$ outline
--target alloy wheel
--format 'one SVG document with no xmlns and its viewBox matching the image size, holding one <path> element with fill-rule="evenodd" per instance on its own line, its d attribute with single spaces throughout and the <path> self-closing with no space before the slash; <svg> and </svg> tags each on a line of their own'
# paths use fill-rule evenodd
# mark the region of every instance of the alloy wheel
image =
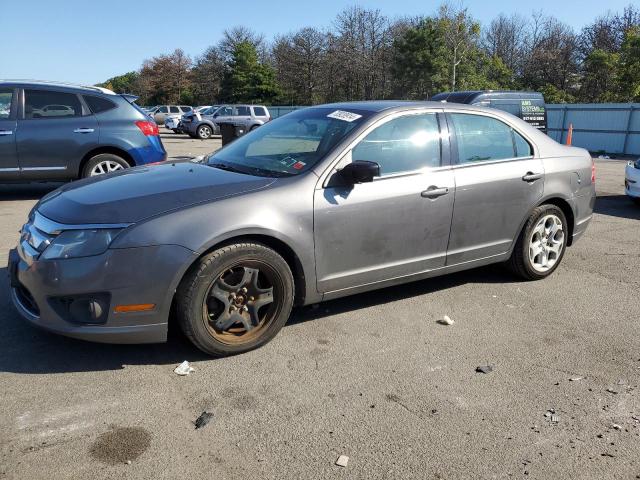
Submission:
<svg viewBox="0 0 640 480">
<path fill-rule="evenodd" d="M 282 307 L 280 298 L 282 294 L 283 284 L 281 279 L 276 270 L 266 263 L 255 261 L 247 261 L 226 270 L 213 281 L 204 299 L 203 309 L 205 325 L 210 335 L 222 343 L 237 345 L 249 342 L 261 335 L 278 315 Z"/>
<path fill-rule="evenodd" d="M 209 127 L 204 126 L 199 128 L 199 136 L 204 139 L 209 138 L 211 135 L 211 131 Z"/>
<path fill-rule="evenodd" d="M 529 244 L 529 259 L 532 267 L 539 272 L 545 272 L 553 268 L 560 258 L 562 253 L 565 242 L 565 234 L 563 224 L 560 218 L 553 214 L 549 214 L 542 217 L 536 224 L 531 233 Z"/>
<path fill-rule="evenodd" d="M 110 160 L 106 160 L 98 163 L 91 169 L 90 176 L 102 175 L 103 174 L 121 170 L 125 169 L 121 164 L 115 161 Z"/>
</svg>

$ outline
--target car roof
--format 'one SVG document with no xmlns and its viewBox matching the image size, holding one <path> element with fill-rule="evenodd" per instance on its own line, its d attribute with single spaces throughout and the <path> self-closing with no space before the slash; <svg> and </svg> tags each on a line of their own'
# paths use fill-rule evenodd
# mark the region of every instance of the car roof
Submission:
<svg viewBox="0 0 640 480">
<path fill-rule="evenodd" d="M 383 100 L 381 101 L 362 101 L 342 102 L 318 105 L 310 108 L 320 108 L 351 109 L 367 111 L 375 113 L 392 110 L 401 110 L 423 108 L 443 108 L 443 103 L 434 101 L 421 101 L 399 100 Z M 453 107 L 463 109 L 477 110 L 479 108 L 475 106 L 461 104 L 451 105 L 447 104 L 447 108 Z"/>
<path fill-rule="evenodd" d="M 503 99 L 522 99 L 539 100 L 544 101 L 543 95 L 539 92 L 507 90 L 475 90 L 471 91 L 444 92 L 437 94 L 432 97 L 432 101 L 439 101 L 465 103 L 469 103 L 480 100 Z"/>
<path fill-rule="evenodd" d="M 113 91 L 102 87 L 81 85 L 65 82 L 45 81 L 29 79 L 0 79 L 0 86 L 9 87 L 18 87 L 27 88 L 31 87 L 35 88 L 48 87 L 72 89 L 83 91 L 89 93 L 101 93 L 111 95 L 117 95 Z"/>
</svg>

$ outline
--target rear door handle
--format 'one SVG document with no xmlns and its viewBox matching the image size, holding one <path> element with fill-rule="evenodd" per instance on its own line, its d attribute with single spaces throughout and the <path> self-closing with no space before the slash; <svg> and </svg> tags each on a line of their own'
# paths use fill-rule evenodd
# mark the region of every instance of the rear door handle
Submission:
<svg viewBox="0 0 640 480">
<path fill-rule="evenodd" d="M 420 193 L 423 198 L 428 198 L 432 199 L 445 195 L 449 193 L 449 189 L 448 187 L 444 187 L 440 188 L 436 186 L 431 186 L 426 190 Z"/>
<path fill-rule="evenodd" d="M 523 181 L 529 182 L 533 182 L 541 178 L 542 178 L 543 174 L 539 173 L 527 172 L 522 178 Z"/>
<path fill-rule="evenodd" d="M 12 135 L 13 133 L 13 131 L 9 130 L 0 130 L 0 136 L 5 136 Z"/>
<path fill-rule="evenodd" d="M 74 130 L 74 133 L 92 133 L 96 130 L 92 128 L 78 128 Z"/>
</svg>

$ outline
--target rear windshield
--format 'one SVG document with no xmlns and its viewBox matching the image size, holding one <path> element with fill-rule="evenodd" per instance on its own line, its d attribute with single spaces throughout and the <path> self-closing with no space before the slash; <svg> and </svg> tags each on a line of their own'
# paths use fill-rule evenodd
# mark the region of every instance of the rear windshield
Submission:
<svg viewBox="0 0 640 480">
<path fill-rule="evenodd" d="M 211 166 L 259 176 L 291 176 L 300 174 L 312 168 L 346 136 L 372 115 L 369 111 L 351 109 L 345 110 L 323 107 L 304 109 L 292 112 L 266 124 L 236 140 L 231 144 L 208 157 L 207 162 Z"/>
</svg>

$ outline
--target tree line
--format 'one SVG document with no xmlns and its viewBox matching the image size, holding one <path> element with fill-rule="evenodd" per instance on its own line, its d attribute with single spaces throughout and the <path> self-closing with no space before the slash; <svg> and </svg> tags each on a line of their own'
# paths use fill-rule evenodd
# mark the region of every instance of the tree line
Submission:
<svg viewBox="0 0 640 480">
<path fill-rule="evenodd" d="M 250 102 L 270 104 L 308 105 L 338 101 L 381 99 L 428 99 L 437 92 L 482 89 L 512 89 L 541 91 L 548 103 L 601 102 L 640 102 L 640 8 L 630 5 L 620 12 L 606 12 L 578 31 L 554 17 L 537 11 L 526 17 L 520 14 L 500 15 L 483 27 L 463 6 L 445 2 L 434 15 L 391 19 L 379 10 L 353 6 L 340 11 L 329 29 L 308 27 L 267 40 L 264 36 L 245 27 L 236 27 L 225 31 L 220 42 L 207 48 L 201 55 L 192 58 L 180 49 L 144 61 L 139 70 L 111 78 L 100 85 L 120 92 L 140 95 L 140 104 L 204 104 Z"/>
</svg>

